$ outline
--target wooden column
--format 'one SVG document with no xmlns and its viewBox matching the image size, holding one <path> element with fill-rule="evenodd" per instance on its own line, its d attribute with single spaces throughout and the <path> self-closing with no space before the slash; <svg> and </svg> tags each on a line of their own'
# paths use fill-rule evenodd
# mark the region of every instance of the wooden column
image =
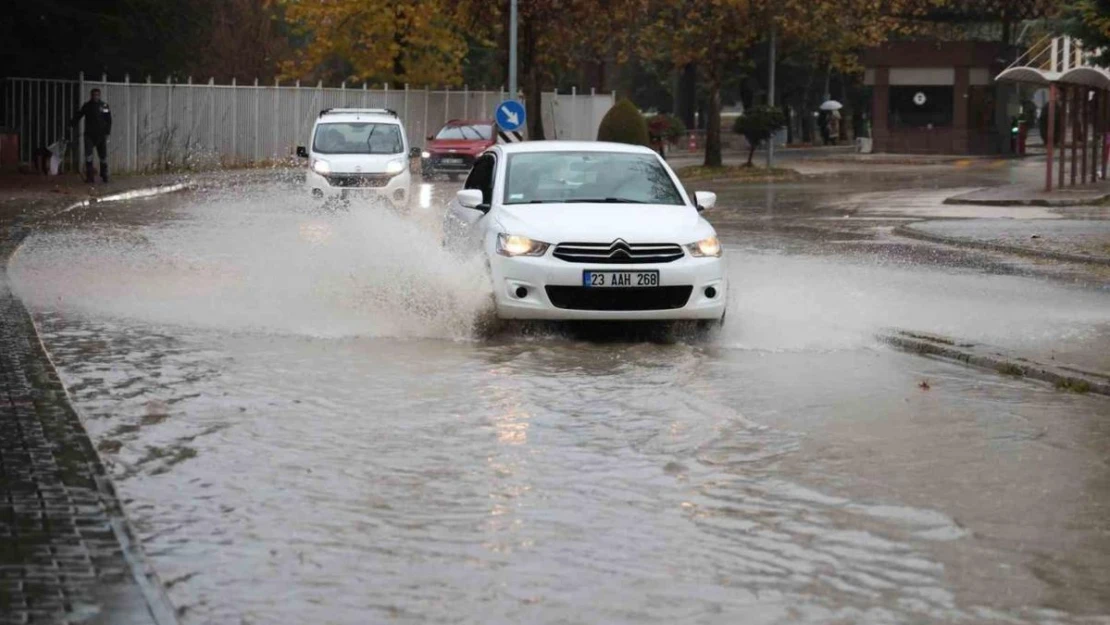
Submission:
<svg viewBox="0 0 1110 625">
<path fill-rule="evenodd" d="M 1047 137 L 1044 138 L 1046 143 L 1046 169 L 1045 190 L 1050 193 L 1053 188 L 1053 170 L 1055 133 L 1055 129 L 1057 110 L 1058 88 L 1056 83 L 1051 83 L 1049 90 L 1049 98 L 1047 114 Z"/>
<path fill-rule="evenodd" d="M 1103 95 L 1103 109 L 1102 114 L 1103 122 L 1102 131 L 1104 136 L 1100 138 L 1101 143 L 1097 148 L 1103 155 L 1101 171 L 1102 179 L 1105 180 L 1107 176 L 1107 161 L 1104 150 L 1103 145 L 1105 145 L 1105 134 L 1110 124 L 1110 92 L 1104 90 Z"/>
<path fill-rule="evenodd" d="M 1069 90 L 1066 85 L 1059 88 L 1059 93 L 1061 101 L 1059 113 L 1062 117 L 1059 157 L 1058 170 L 1058 187 L 1062 189 L 1065 184 L 1065 168 L 1067 140 L 1069 127 L 1068 110 L 1069 100 L 1068 96 Z"/>
<path fill-rule="evenodd" d="M 1077 165 L 1078 161 L 1078 144 L 1080 139 L 1078 121 L 1080 111 L 1082 104 L 1080 97 L 1080 91 L 1078 87 L 1071 87 L 1071 94 L 1069 99 L 1072 103 L 1069 113 L 1072 131 L 1071 152 L 1070 185 L 1074 187 L 1077 183 L 1078 169 Z"/>
<path fill-rule="evenodd" d="M 1099 161 L 1099 152 L 1098 147 L 1101 142 L 1101 113 L 1100 109 L 1101 99 L 1101 94 L 1100 90 L 1094 89 L 1092 92 L 1094 98 L 1091 104 L 1091 141 L 1088 147 L 1091 154 L 1091 167 L 1090 171 L 1089 182 L 1094 183 L 1098 181 Z"/>
<path fill-rule="evenodd" d="M 1079 118 L 1081 143 L 1080 144 L 1081 155 L 1080 184 L 1086 184 L 1087 180 L 1089 144 L 1088 143 L 1090 135 L 1090 91 L 1085 87 L 1080 87 L 1080 113 Z"/>
</svg>

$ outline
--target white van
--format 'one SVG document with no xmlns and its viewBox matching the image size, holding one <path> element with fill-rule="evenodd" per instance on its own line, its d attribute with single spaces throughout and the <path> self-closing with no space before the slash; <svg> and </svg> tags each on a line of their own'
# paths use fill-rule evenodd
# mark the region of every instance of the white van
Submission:
<svg viewBox="0 0 1110 625">
<path fill-rule="evenodd" d="M 405 130 L 396 112 L 386 109 L 350 109 L 334 108 L 321 111 L 313 127 L 311 147 L 297 146 L 297 156 L 309 159 L 306 186 L 314 197 L 345 199 L 355 197 L 365 197 L 384 202 L 398 209 L 408 208 L 411 179 L 410 164 L 410 151 Z"/>
</svg>

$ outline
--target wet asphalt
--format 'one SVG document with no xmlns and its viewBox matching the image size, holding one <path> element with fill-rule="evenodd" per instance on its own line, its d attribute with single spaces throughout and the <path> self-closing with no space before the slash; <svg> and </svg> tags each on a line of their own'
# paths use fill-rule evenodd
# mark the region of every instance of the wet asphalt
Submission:
<svg viewBox="0 0 1110 625">
<path fill-rule="evenodd" d="M 1101 276 L 1080 269 L 909 241 L 892 235 L 894 226 L 936 212 L 948 192 L 998 181 L 997 169 L 940 169 L 831 175 L 783 185 L 705 184 L 722 198 L 711 218 L 725 243 L 734 296 L 725 328 L 707 337 L 670 330 L 501 325 L 492 321 L 481 262 L 450 258 L 436 246 L 439 211 L 456 185 L 441 181 L 416 188 L 417 204 L 406 217 L 376 210 L 322 211 L 297 194 L 294 182 L 274 180 L 77 211 L 58 217 L 27 241 L 10 266 L 12 285 L 35 314 L 43 339 L 110 472 L 149 558 L 186 623 L 544 622 L 607 623 L 1110 623 L 1110 401 L 890 350 L 874 338 L 883 327 L 902 327 L 953 335 L 1105 369 L 1110 343 L 1110 290 Z"/>
</svg>

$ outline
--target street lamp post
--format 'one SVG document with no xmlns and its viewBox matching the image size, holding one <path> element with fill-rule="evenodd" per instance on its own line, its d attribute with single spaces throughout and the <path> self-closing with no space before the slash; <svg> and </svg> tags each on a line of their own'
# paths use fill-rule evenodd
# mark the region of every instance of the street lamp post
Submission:
<svg viewBox="0 0 1110 625">
<path fill-rule="evenodd" d="M 509 99 L 516 100 L 518 92 L 517 89 L 517 20 L 518 0 L 510 0 L 510 25 L 509 48 L 509 60 L 508 77 Z"/>
</svg>

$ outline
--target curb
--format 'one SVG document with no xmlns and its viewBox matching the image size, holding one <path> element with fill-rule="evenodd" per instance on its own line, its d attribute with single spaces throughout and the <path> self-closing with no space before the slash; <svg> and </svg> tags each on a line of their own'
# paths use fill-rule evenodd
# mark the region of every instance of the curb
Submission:
<svg viewBox="0 0 1110 625">
<path fill-rule="evenodd" d="M 992 251 L 1048 260 L 1104 266 L 1110 266 L 1110 257 L 1098 256 L 1090 256 L 1030 248 L 1022 246 L 992 243 L 926 233 L 916 229 L 911 224 L 898 226 L 891 232 L 898 236 L 935 243 L 960 247 Z"/>
<path fill-rule="evenodd" d="M 145 602 L 151 618 L 156 625 L 174 625 L 178 623 L 176 610 L 166 592 L 165 586 L 146 558 L 136 532 L 127 517 L 100 455 L 84 427 L 85 418 L 73 402 L 69 389 L 62 383 L 56 367 L 42 339 L 41 333 L 31 314 L 15 294 L 10 293 L 27 318 L 39 351 L 50 369 L 51 377 L 61 389 L 63 407 L 74 415 L 82 430 L 91 456 L 89 460 L 97 491 L 108 515 L 112 533 L 120 546 L 120 552 Z M 98 198 L 89 198 L 48 213 L 48 218 L 99 203 L 159 196 L 188 189 L 191 185 L 183 183 L 135 189 Z M 0 247 L 0 252 L 7 251 L 6 257 L 0 259 L 0 269 L 6 274 L 11 261 L 15 259 L 29 235 L 29 226 L 18 221 L 10 227 L 8 242 Z"/>
<path fill-rule="evenodd" d="M 1022 206 L 1045 207 L 1072 207 L 1098 205 L 1110 200 L 1110 193 L 1095 197 L 1080 199 L 1029 199 L 993 200 L 961 199 L 961 196 L 955 196 L 944 199 L 943 204 L 950 205 L 993 206 Z"/>
<path fill-rule="evenodd" d="M 887 329 L 876 335 L 879 340 L 907 352 L 938 357 L 946 360 L 995 371 L 1001 374 L 1032 379 L 1052 384 L 1059 389 L 1082 393 L 1094 393 L 1110 397 L 1110 374 L 1084 370 L 1076 367 L 1037 362 L 997 348 L 969 342 L 962 342 L 944 336 L 898 329 Z"/>
</svg>

